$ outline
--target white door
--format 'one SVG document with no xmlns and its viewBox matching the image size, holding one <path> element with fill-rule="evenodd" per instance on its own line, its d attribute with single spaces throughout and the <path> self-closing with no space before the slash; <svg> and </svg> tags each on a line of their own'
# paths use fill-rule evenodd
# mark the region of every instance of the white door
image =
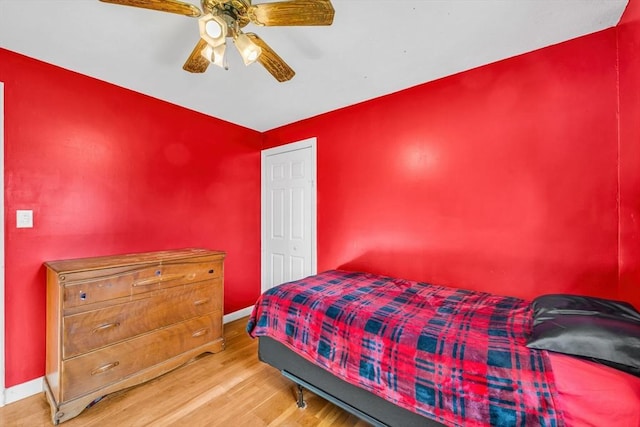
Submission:
<svg viewBox="0 0 640 427">
<path fill-rule="evenodd" d="M 262 158 L 262 287 L 263 291 L 279 284 L 299 279 L 316 273 L 317 264 L 316 253 L 316 139 L 310 139 L 262 151 Z"/>
</svg>

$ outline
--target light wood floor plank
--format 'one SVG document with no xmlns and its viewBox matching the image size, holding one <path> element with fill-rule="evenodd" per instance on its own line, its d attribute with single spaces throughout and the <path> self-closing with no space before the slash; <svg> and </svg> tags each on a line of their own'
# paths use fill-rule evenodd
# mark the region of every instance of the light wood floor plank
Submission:
<svg viewBox="0 0 640 427">
<path fill-rule="evenodd" d="M 299 409 L 296 404 L 295 386 L 275 369 L 259 361 L 257 357 L 257 340 L 252 340 L 244 330 L 248 319 L 244 318 L 225 325 L 226 350 L 217 354 L 207 354 L 169 373 L 144 384 L 106 396 L 91 408 L 86 409 L 77 417 L 60 425 L 64 427 L 93 427 L 116 426 L 121 427 L 164 426 L 205 427 L 213 426 L 254 427 L 312 427 L 346 426 L 363 427 L 369 425 L 310 392 L 305 391 L 306 409 Z M 51 426 L 50 409 L 43 393 L 0 408 L 0 425 L 10 427 L 28 427 Z"/>
</svg>

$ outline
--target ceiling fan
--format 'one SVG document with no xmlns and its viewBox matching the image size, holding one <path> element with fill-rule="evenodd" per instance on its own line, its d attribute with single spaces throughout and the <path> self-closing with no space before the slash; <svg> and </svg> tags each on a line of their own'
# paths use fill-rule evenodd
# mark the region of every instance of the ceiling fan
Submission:
<svg viewBox="0 0 640 427">
<path fill-rule="evenodd" d="M 334 17 L 334 10 L 330 0 L 292 0 L 252 5 L 250 0 L 201 0 L 201 9 L 191 4 L 177 0 L 99 0 L 103 2 L 149 9 L 199 18 L 200 39 L 183 66 L 184 70 L 194 73 L 203 73 L 211 63 L 226 69 L 228 68 L 225 58 L 226 39 L 231 37 L 246 66 L 257 61 L 280 82 L 288 81 L 296 74 L 263 40 L 254 33 L 243 33 L 242 28 L 251 23 L 261 26 L 308 26 L 331 25 Z"/>
</svg>

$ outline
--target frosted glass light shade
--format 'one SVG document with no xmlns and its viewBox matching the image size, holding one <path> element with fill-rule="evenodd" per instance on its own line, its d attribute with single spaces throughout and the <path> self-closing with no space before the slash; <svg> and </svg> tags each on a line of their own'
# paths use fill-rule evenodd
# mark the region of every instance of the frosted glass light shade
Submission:
<svg viewBox="0 0 640 427">
<path fill-rule="evenodd" d="M 227 67 L 224 60 L 224 56 L 226 48 L 226 44 L 222 44 L 215 47 L 208 45 L 201 51 L 201 55 L 209 61 L 215 65 L 219 66 L 219 67 L 227 69 Z"/>
<path fill-rule="evenodd" d="M 256 61 L 262 53 L 262 49 L 250 40 L 249 37 L 242 33 L 241 33 L 233 40 L 243 60 L 245 65 L 249 65 Z"/>
<path fill-rule="evenodd" d="M 199 19 L 199 29 L 200 37 L 207 42 L 210 46 L 215 47 L 225 43 L 225 39 L 227 34 L 227 26 L 224 20 L 216 15 L 208 14 Z"/>
</svg>

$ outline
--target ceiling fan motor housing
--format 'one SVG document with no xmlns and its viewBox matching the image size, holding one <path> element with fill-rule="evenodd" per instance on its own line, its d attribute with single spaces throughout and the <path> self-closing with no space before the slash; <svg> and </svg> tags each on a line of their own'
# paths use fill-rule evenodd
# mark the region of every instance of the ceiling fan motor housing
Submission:
<svg viewBox="0 0 640 427">
<path fill-rule="evenodd" d="M 249 0 L 202 0 L 201 3 L 203 10 L 213 15 L 222 17 L 227 23 L 231 31 L 234 31 L 234 28 L 244 28 L 250 21 L 248 13 L 251 3 Z"/>
</svg>

